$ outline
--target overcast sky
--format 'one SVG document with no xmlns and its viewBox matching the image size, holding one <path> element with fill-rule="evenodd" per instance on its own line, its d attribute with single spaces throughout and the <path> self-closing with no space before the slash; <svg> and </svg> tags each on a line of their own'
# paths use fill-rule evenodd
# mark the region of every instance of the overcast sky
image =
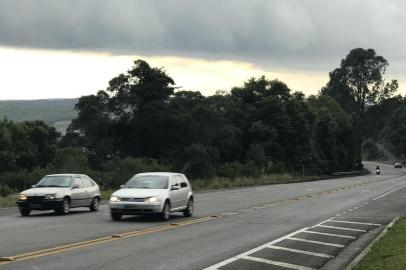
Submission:
<svg viewBox="0 0 406 270">
<path fill-rule="evenodd" d="M 180 0 L 122 0 L 118 1 L 100 0 L 85 1 L 71 0 L 39 0 L 33 1 L 11 0 L 0 0 L 0 99 L 62 97 L 74 97 L 95 92 L 99 89 L 105 88 L 110 78 L 130 68 L 133 60 L 137 58 L 145 59 L 155 66 L 164 66 L 177 83 L 187 89 L 198 90 L 208 95 L 219 89 L 228 89 L 243 82 L 250 77 L 263 75 L 285 81 L 292 89 L 302 91 L 307 94 L 316 93 L 328 81 L 328 72 L 334 69 L 351 49 L 356 47 L 373 48 L 390 62 L 387 79 L 394 78 L 400 80 L 400 88 L 406 90 L 406 1 L 400 0 L 211 0 L 200 1 Z"/>
</svg>

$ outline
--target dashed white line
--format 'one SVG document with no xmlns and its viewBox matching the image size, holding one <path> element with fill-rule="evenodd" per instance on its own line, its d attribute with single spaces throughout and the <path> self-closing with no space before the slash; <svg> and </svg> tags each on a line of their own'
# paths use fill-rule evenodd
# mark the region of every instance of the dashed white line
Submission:
<svg viewBox="0 0 406 270">
<path fill-rule="evenodd" d="M 327 220 L 330 222 L 346 223 L 351 224 L 369 225 L 372 226 L 382 226 L 382 224 L 372 223 L 358 222 L 350 221 L 338 220 L 332 219 Z"/>
<path fill-rule="evenodd" d="M 336 234 L 332 234 L 328 233 L 318 232 L 306 230 L 307 231 L 303 231 L 303 233 L 319 234 L 320 235 L 332 236 L 351 239 L 356 239 L 356 237 L 352 236 L 342 235 Z"/>
<path fill-rule="evenodd" d="M 298 270 L 316 270 L 313 268 L 307 267 L 293 264 L 275 261 L 265 259 L 254 257 L 249 256 L 245 255 L 239 255 L 241 256 L 236 256 L 242 259 L 250 260 L 268 264 L 285 267 Z"/>
<path fill-rule="evenodd" d="M 326 225 L 317 225 L 320 227 L 329 228 L 343 230 L 354 231 L 361 232 L 365 233 L 363 232 L 367 232 L 366 230 L 358 229 L 349 228 L 343 227 L 330 226 Z"/>
<path fill-rule="evenodd" d="M 323 245 L 330 246 L 338 247 L 342 248 L 346 247 L 343 245 L 337 244 L 325 242 L 310 240 L 297 238 L 291 237 L 290 237 L 286 239 L 297 241 L 311 243 Z"/>
<path fill-rule="evenodd" d="M 288 251 L 290 252 L 302 254 L 309 255 L 326 258 L 333 258 L 333 256 L 331 255 L 326 254 L 322 253 L 313 252 L 301 250 L 288 248 L 277 246 L 271 245 L 273 246 L 268 246 L 268 248 L 282 250 Z"/>
</svg>

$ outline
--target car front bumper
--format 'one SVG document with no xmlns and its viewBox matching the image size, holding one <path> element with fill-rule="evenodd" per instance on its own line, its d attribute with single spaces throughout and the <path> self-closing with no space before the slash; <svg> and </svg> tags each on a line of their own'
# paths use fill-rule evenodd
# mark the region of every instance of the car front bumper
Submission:
<svg viewBox="0 0 406 270">
<path fill-rule="evenodd" d="M 111 212 L 116 213 L 120 213 L 124 215 L 129 215 L 148 214 L 159 213 L 163 210 L 160 203 L 146 203 L 124 202 L 113 202 L 115 203 L 110 202 L 109 204 L 110 210 Z"/>
<path fill-rule="evenodd" d="M 32 202 L 28 201 L 17 201 L 16 203 L 19 209 L 23 209 L 40 210 L 53 210 L 57 209 L 62 208 L 63 204 L 63 199 L 57 199 L 53 200 L 45 200 Z"/>
</svg>

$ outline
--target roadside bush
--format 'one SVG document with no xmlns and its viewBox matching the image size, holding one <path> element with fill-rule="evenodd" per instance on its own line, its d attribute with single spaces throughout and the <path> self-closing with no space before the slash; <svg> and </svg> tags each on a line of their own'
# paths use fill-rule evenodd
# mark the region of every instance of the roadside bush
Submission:
<svg viewBox="0 0 406 270">
<path fill-rule="evenodd" d="M 103 171 L 97 176 L 92 175 L 97 182 L 98 178 L 100 183 L 105 187 L 117 188 L 120 185 L 125 183 L 129 178 L 138 173 L 146 172 L 159 171 L 171 171 L 171 165 L 161 163 L 156 160 L 152 159 L 142 158 L 134 158 L 128 157 L 123 159 L 116 158 L 108 162 L 103 165 Z"/>
<path fill-rule="evenodd" d="M 218 171 L 218 175 L 221 177 L 229 178 L 234 179 L 238 177 L 245 176 L 251 176 L 256 177 L 260 175 L 261 174 L 261 170 L 259 168 L 255 167 L 253 163 L 251 162 L 245 164 L 237 162 L 233 162 L 231 163 L 227 163 L 220 167 Z"/>
<path fill-rule="evenodd" d="M 13 190 L 9 187 L 6 185 L 0 185 L 0 196 L 5 197 L 6 197 L 14 192 L 13 191 Z"/>
</svg>

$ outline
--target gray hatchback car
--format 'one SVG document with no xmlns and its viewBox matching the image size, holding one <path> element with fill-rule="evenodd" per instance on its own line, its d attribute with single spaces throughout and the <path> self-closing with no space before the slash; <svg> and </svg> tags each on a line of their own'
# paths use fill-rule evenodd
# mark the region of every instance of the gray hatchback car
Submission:
<svg viewBox="0 0 406 270">
<path fill-rule="evenodd" d="M 79 207 L 89 207 L 90 211 L 98 211 L 101 196 L 100 193 L 100 189 L 97 183 L 87 175 L 79 174 L 54 174 L 52 175 L 48 175 L 43 178 L 35 185 L 31 188 L 20 193 L 17 203 L 21 215 L 28 216 L 32 210 L 53 210 L 59 214 L 65 214 L 69 213 L 70 208 Z"/>
<path fill-rule="evenodd" d="M 117 220 L 121 219 L 122 215 L 133 215 L 156 214 L 160 216 L 162 220 L 169 220 L 171 212 L 183 212 L 184 216 L 188 217 L 192 216 L 194 209 L 194 197 L 191 185 L 185 175 L 178 173 L 155 172 L 135 174 L 126 184 L 121 186 L 121 189 L 113 193 L 109 203 L 112 219 Z"/>
</svg>

